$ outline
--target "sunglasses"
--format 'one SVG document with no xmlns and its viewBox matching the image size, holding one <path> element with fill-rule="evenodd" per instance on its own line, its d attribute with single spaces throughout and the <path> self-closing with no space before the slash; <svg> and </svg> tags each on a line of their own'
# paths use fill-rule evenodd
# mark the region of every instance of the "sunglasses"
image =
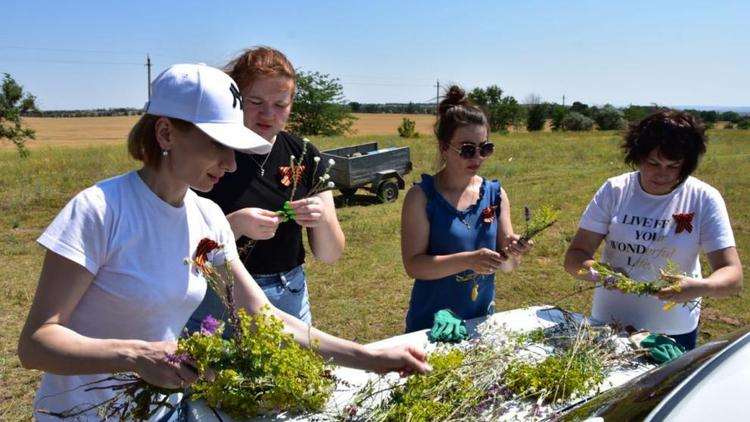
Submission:
<svg viewBox="0 0 750 422">
<path fill-rule="evenodd" d="M 447 145 L 459 154 L 459 156 L 465 159 L 471 159 L 475 157 L 478 150 L 480 157 L 485 158 L 491 155 L 494 151 L 495 144 L 486 141 L 478 145 L 471 143 L 465 143 L 460 146 L 460 148 L 457 148 L 450 144 Z"/>
</svg>

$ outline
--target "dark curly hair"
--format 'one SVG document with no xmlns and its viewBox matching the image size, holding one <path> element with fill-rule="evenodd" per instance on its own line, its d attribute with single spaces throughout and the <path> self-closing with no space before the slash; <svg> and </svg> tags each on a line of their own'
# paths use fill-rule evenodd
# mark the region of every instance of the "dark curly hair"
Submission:
<svg viewBox="0 0 750 422">
<path fill-rule="evenodd" d="M 466 95 L 464 90 L 454 84 L 448 90 L 444 98 L 440 103 L 437 112 L 437 120 L 434 125 L 434 133 L 439 142 L 445 143 L 449 143 L 458 128 L 471 125 L 481 125 L 486 127 L 489 134 L 489 124 L 487 118 L 481 109 L 472 104 L 472 103 Z"/>
<path fill-rule="evenodd" d="M 621 147 L 625 155 L 624 162 L 635 169 L 655 148 L 667 159 L 676 161 L 683 160 L 680 172 L 680 181 L 684 180 L 696 170 L 700 158 L 706 151 L 707 139 L 703 122 L 697 117 L 689 113 L 665 109 L 657 112 L 645 118 L 636 124 L 630 125 L 625 135 Z"/>
</svg>

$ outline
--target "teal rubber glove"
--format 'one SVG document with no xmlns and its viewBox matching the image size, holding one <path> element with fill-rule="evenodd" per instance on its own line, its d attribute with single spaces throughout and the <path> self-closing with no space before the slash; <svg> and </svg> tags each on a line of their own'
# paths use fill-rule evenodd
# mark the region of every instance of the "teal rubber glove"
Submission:
<svg viewBox="0 0 750 422">
<path fill-rule="evenodd" d="M 650 350 L 650 355 L 657 363 L 666 363 L 684 354 L 685 350 L 684 348 L 670 337 L 662 335 L 651 334 L 641 341 L 640 346 Z"/>
<path fill-rule="evenodd" d="M 434 342 L 443 342 L 456 343 L 468 338 L 465 322 L 449 309 L 444 309 L 435 313 L 433 326 L 428 336 L 429 341 Z"/>
</svg>

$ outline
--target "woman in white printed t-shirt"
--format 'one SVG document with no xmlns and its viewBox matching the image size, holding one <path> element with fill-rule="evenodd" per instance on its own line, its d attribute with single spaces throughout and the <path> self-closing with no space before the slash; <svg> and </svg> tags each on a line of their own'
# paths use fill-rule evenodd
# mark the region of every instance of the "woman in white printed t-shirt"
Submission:
<svg viewBox="0 0 750 422">
<path fill-rule="evenodd" d="M 626 162 L 638 170 L 608 179 L 591 200 L 580 221 L 579 228 L 566 253 L 565 270 L 581 279 L 578 270 L 592 267 L 596 250 L 604 242 L 601 261 L 622 272 L 635 280 L 656 280 L 662 267 L 671 259 L 685 275 L 679 280 L 679 288 L 664 288 L 654 296 L 625 294 L 613 289 L 596 288 L 593 299 L 592 318 L 605 322 L 612 322 L 670 336 L 688 350 L 695 347 L 700 313 L 700 298 L 704 296 L 726 296 L 738 293 L 742 286 L 742 268 L 725 204 L 719 192 L 711 186 L 691 176 L 706 148 L 705 128 L 699 119 L 688 113 L 666 110 L 655 113 L 629 128 L 622 145 Z M 713 272 L 703 279 L 699 259 L 701 249 L 705 254 Z M 677 306 L 665 311 L 662 307 L 669 302 L 678 302 Z M 679 306 L 689 301 L 694 301 L 687 306 Z"/>
<path fill-rule="evenodd" d="M 264 154 L 271 145 L 243 125 L 242 99 L 234 81 L 220 70 L 203 65 L 172 65 L 152 82 L 152 96 L 145 114 L 130 132 L 127 149 L 134 158 L 143 162 L 142 169 L 99 182 L 75 196 L 37 240 L 47 250 L 34 301 L 19 341 L 18 354 L 24 367 L 45 371 L 34 402 L 36 420 L 58 420 L 45 412 L 63 412 L 86 408 L 111 398 L 115 392 L 108 389 L 86 390 L 84 385 L 118 372 L 134 372 L 152 385 L 182 390 L 197 379 L 197 373 L 191 363 L 167 359 L 176 349 L 176 340 L 189 317 L 201 301 L 207 289 L 205 280 L 183 263 L 185 258 L 192 255 L 201 239 L 208 237 L 224 245 L 224 256 L 220 253 L 213 258 L 214 266 L 228 261 L 236 283 L 235 297 L 238 304 L 254 315 L 269 301 L 238 260 L 233 233 L 219 206 L 189 190 L 209 191 L 224 174 L 236 170 L 235 150 Z M 410 346 L 373 350 L 323 333 L 272 307 L 271 312 L 283 321 L 287 329 L 302 346 L 320 341 L 319 353 L 339 364 L 375 371 L 425 372 L 429 368 L 420 349 Z M 95 408 L 80 416 L 84 420 L 97 420 Z M 181 395 L 175 393 L 169 400 L 177 402 Z M 162 420 L 164 411 L 151 419 Z M 170 421 L 181 416 L 173 412 Z"/>
</svg>

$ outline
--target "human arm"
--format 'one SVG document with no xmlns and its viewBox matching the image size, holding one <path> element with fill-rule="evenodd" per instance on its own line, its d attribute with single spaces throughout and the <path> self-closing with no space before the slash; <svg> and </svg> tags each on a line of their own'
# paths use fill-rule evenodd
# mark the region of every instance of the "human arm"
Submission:
<svg viewBox="0 0 750 422">
<path fill-rule="evenodd" d="M 291 208 L 295 213 L 295 221 L 301 226 L 307 229 L 309 243 L 312 252 L 316 259 L 325 263 L 334 263 L 343 253 L 345 242 L 345 237 L 338 221 L 332 193 L 328 190 L 290 203 Z"/>
<path fill-rule="evenodd" d="M 266 240 L 274 237 L 277 229 L 283 217 L 271 211 L 260 208 L 251 207 L 247 207 L 238 210 L 226 215 L 228 221 L 234 234 L 235 240 L 243 236 L 247 237 L 254 240 Z"/>
<path fill-rule="evenodd" d="M 421 348 L 411 345 L 402 345 L 380 349 L 366 348 L 359 344 L 333 336 L 314 328 L 274 307 L 268 300 L 260 287 L 252 279 L 242 264 L 238 260 L 234 260 L 229 263 L 235 282 L 235 297 L 238 305 L 244 308 L 251 314 L 259 314 L 264 306 L 268 306 L 271 313 L 283 322 L 286 331 L 293 335 L 295 341 L 303 347 L 308 347 L 313 341 L 317 341 L 319 347 L 315 350 L 326 359 L 332 360 L 334 364 L 382 373 L 393 371 L 405 373 L 421 373 L 429 370 L 429 366 L 425 361 L 425 355 Z"/>
<path fill-rule="evenodd" d="M 63 375 L 126 372 L 135 372 L 151 384 L 168 388 L 184 387 L 197 379 L 197 373 L 187 362 L 169 363 L 166 356 L 176 350 L 176 342 L 151 342 L 129 339 L 98 339 L 84 336 L 70 329 L 67 325 L 77 305 L 93 281 L 94 276 L 82 266 L 49 250 L 45 257 L 36 293 L 28 316 L 20 337 L 18 347 L 19 358 L 23 367 Z"/>
<path fill-rule="evenodd" d="M 407 192 L 402 210 L 401 227 L 401 245 L 402 259 L 406 272 L 410 277 L 426 280 L 434 280 L 469 269 L 480 274 L 490 274 L 496 271 L 507 257 L 497 252 L 486 248 L 446 255 L 431 255 L 427 254 L 429 244 L 430 224 L 426 211 L 426 196 L 420 187 L 414 186 Z"/>
<path fill-rule="evenodd" d="M 671 287 L 665 288 L 658 292 L 657 296 L 662 300 L 683 303 L 699 297 L 707 296 L 716 297 L 726 297 L 737 293 L 741 290 L 743 282 L 743 271 L 739 256 L 735 247 L 730 247 L 711 252 L 706 255 L 713 272 L 707 277 L 702 279 L 685 276 L 680 276 L 678 287 Z"/>
<path fill-rule="evenodd" d="M 590 280 L 589 275 L 581 275 L 577 272 L 582 269 L 589 269 L 595 263 L 594 254 L 606 235 L 579 228 L 569 246 L 565 254 L 564 265 L 566 271 L 573 276 L 582 280 Z"/>
</svg>

